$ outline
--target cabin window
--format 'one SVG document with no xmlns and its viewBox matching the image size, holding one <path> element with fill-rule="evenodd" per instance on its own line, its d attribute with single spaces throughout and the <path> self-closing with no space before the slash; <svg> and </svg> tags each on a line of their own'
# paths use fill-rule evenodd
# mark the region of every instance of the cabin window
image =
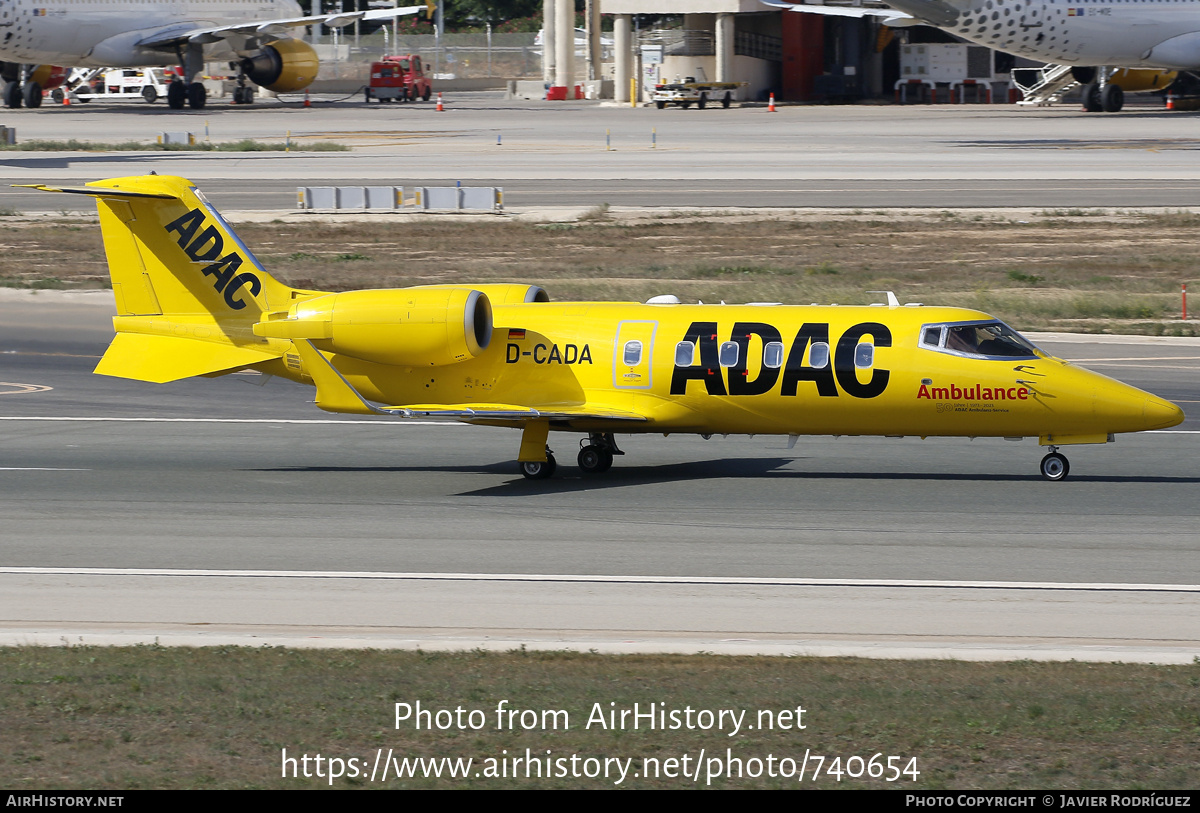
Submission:
<svg viewBox="0 0 1200 813">
<path fill-rule="evenodd" d="M 738 362 L 740 350 L 740 346 L 737 342 L 729 341 L 721 344 L 719 352 L 719 362 L 720 366 L 725 368 L 734 367 Z"/>
<path fill-rule="evenodd" d="M 861 369 L 872 367 L 874 356 L 874 344 L 864 342 L 857 345 L 855 349 L 854 358 L 855 367 Z"/>
<path fill-rule="evenodd" d="M 769 342 L 764 347 L 763 363 L 765 367 L 773 369 L 782 367 L 784 360 L 784 346 L 782 342 Z"/>
<path fill-rule="evenodd" d="M 829 366 L 829 343 L 821 342 L 812 343 L 809 353 L 809 363 L 811 367 L 818 368 L 823 368 Z"/>
<path fill-rule="evenodd" d="M 930 327 L 928 326 L 923 328 L 922 332 L 921 345 L 928 347 L 935 348 L 940 347 L 942 330 L 942 326 L 936 326 Z"/>
<path fill-rule="evenodd" d="M 691 342 L 681 342 L 677 344 L 675 354 L 675 365 L 678 367 L 689 367 L 694 364 L 696 352 L 696 345 Z"/>
<path fill-rule="evenodd" d="M 640 363 L 642 355 L 642 342 L 637 340 L 630 340 L 624 345 L 623 358 L 625 364 L 629 366 L 635 366 Z"/>
</svg>

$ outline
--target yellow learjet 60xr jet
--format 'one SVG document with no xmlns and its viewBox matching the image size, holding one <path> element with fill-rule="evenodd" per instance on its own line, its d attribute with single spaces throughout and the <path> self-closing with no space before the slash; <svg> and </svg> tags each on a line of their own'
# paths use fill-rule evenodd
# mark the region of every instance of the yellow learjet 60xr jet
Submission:
<svg viewBox="0 0 1200 813">
<path fill-rule="evenodd" d="M 1057 481 L 1069 473 L 1060 445 L 1112 442 L 1115 433 L 1174 427 L 1184 419 L 1181 409 L 1166 400 L 1045 354 L 1000 321 L 976 310 L 900 305 L 889 292 L 885 306 L 685 305 L 668 296 L 641 303 L 552 302 L 540 287 L 512 284 L 442 285 L 332 293 L 292 289 L 271 277 L 224 219 L 185 178 L 152 175 L 98 181 L 79 188 L 33 187 L 96 197 L 116 302 L 115 338 L 94 372 L 156 383 L 251 369 L 316 386 L 316 404 L 326 411 L 465 422 L 522 429 L 518 467 L 527 479 L 548 478 L 556 466 L 547 444 L 549 430 L 586 434 L 577 462 L 584 472 L 603 473 L 620 453 L 613 433 L 720 433 L 834 435 L 1034 437 L 1051 450 L 1041 461 L 1042 476 Z"/>
</svg>

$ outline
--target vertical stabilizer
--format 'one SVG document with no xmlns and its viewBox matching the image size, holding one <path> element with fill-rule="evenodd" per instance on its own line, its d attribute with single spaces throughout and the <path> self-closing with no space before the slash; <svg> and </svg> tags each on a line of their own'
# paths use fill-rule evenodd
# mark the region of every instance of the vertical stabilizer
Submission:
<svg viewBox="0 0 1200 813">
<path fill-rule="evenodd" d="M 152 381 L 167 381 L 189 376 L 224 372 L 282 356 L 288 344 L 254 335 L 251 327 L 271 311 L 286 311 L 295 300 L 312 294 L 292 289 L 271 277 L 224 219 L 192 184 L 182 177 L 149 175 L 96 181 L 83 187 L 33 186 L 40 190 L 95 196 L 118 314 L 113 323 L 118 335 L 95 372 Z"/>
</svg>

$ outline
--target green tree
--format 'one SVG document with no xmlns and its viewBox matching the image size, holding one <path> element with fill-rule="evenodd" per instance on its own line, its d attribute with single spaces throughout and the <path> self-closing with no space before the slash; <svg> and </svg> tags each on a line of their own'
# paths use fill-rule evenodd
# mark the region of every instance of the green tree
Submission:
<svg viewBox="0 0 1200 813">
<path fill-rule="evenodd" d="M 494 26 L 513 19 L 530 17 L 542 14 L 542 0 L 445 0 L 445 12 L 447 24 L 459 27 L 489 23 Z"/>
</svg>

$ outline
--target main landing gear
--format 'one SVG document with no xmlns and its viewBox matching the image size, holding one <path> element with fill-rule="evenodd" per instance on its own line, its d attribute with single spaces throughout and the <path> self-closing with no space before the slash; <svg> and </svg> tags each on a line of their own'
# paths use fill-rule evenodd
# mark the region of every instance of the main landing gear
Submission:
<svg viewBox="0 0 1200 813">
<path fill-rule="evenodd" d="M 577 460 L 580 470 L 585 474 L 599 474 L 605 472 L 611 468 L 615 456 L 625 454 L 617 447 L 613 433 L 591 433 L 587 439 L 581 441 L 581 447 Z M 546 447 L 546 461 L 519 462 L 519 470 L 526 479 L 537 480 L 549 478 L 555 473 L 557 466 L 553 453 Z"/>
<path fill-rule="evenodd" d="M 613 433 L 591 433 L 586 441 L 581 441 L 581 448 L 577 458 L 578 466 L 584 474 L 597 474 L 605 472 L 611 468 L 615 455 L 625 454 L 616 445 Z"/>
<path fill-rule="evenodd" d="M 1050 452 L 1040 462 L 1040 472 L 1044 478 L 1051 481 L 1058 481 L 1067 477 L 1070 469 L 1069 463 L 1066 457 L 1057 451 L 1057 446 L 1050 446 Z"/>
<path fill-rule="evenodd" d="M 167 100 L 169 108 L 176 110 L 183 109 L 185 105 L 193 109 L 202 109 L 206 106 L 207 98 L 207 91 L 202 82 L 195 82 L 187 83 L 177 80 L 171 82 L 167 88 Z"/>
</svg>

